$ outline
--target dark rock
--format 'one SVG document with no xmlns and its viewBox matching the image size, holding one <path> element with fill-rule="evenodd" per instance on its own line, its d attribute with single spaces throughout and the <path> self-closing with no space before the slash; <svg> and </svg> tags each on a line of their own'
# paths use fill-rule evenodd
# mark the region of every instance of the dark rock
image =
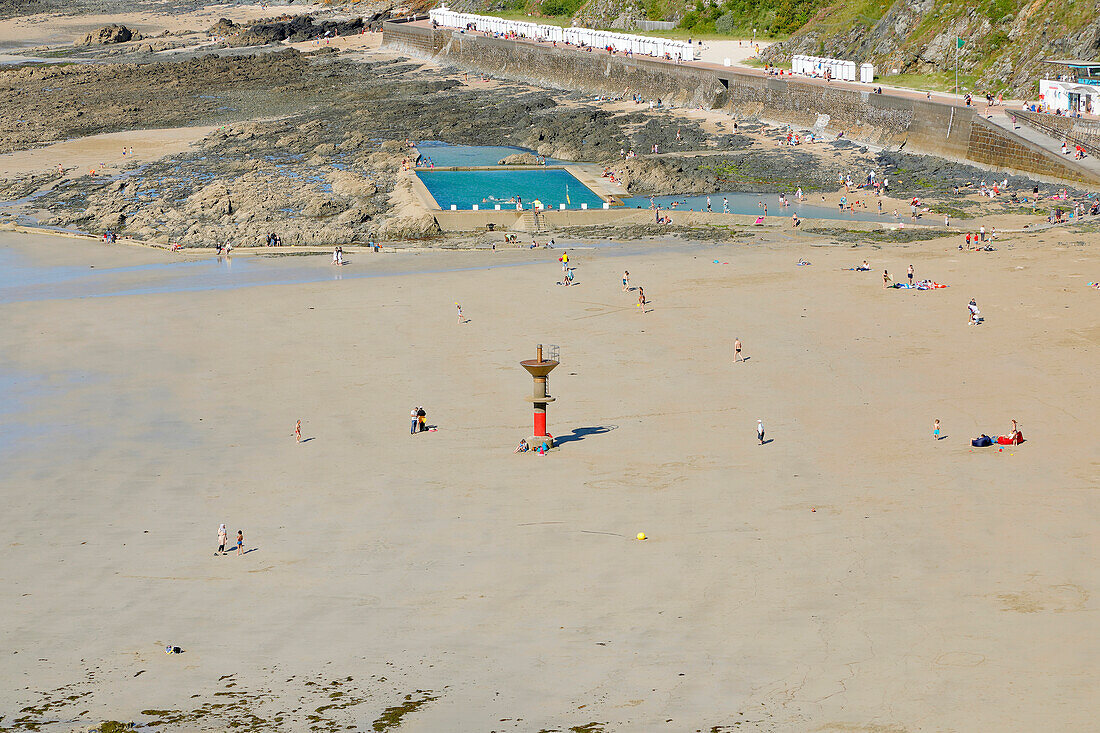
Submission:
<svg viewBox="0 0 1100 733">
<path fill-rule="evenodd" d="M 102 45 L 121 43 L 141 39 L 141 34 L 128 28 L 124 25 L 112 24 L 86 34 L 83 39 L 75 44 L 79 46 Z"/>
</svg>

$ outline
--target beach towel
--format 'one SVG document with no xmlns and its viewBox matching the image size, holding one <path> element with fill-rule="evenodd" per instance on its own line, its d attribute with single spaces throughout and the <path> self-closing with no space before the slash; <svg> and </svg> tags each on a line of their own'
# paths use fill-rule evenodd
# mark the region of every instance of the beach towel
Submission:
<svg viewBox="0 0 1100 733">
<path fill-rule="evenodd" d="M 759 225 L 764 223 L 764 218 L 762 217 L 758 217 L 755 222 L 755 224 Z"/>
</svg>

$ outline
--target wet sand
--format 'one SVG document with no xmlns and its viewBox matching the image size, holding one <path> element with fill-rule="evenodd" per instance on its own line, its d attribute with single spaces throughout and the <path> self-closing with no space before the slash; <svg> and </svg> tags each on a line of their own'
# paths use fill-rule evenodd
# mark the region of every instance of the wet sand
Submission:
<svg viewBox="0 0 1100 733">
<path fill-rule="evenodd" d="M 401 730 L 550 730 L 601 723 L 590 730 L 999 730 L 1087 730 L 1097 715 L 1097 474 L 1100 452 L 1089 438 L 1100 403 L 1094 387 L 1100 305 L 1092 235 L 1063 231 L 1006 238 L 995 253 L 959 253 L 951 240 L 852 248 L 778 231 L 754 245 L 652 245 L 573 252 L 578 286 L 563 289 L 557 250 L 353 255 L 342 280 L 234 289 L 0 304 L 0 388 L 7 387 L 0 423 L 8 540 L 0 550 L 3 674 L 0 727 L 29 705 L 63 731 L 102 720 L 176 720 L 166 730 L 216 730 L 255 714 L 260 729 L 302 730 L 320 719 L 368 729 L 395 707 Z M 0 244 L 39 264 L 97 268 L 173 261 L 174 253 L 1 233 Z M 560 345 L 562 363 L 551 376 L 550 429 L 564 444 L 547 458 L 511 452 L 530 429 L 530 378 L 517 364 L 540 342 Z M 900 280 L 909 264 L 950 288 L 922 293 L 881 289 L 883 267 Z M 971 449 L 970 436 L 1005 432 L 1017 418 L 1028 442 L 1004 451 Z M 212 555 L 220 522 L 245 532 L 245 557 Z M 320 255 L 265 260 L 257 267 L 335 269 Z M 409 436 L 408 412 L 423 404 L 438 432 Z M 625 268 L 651 301 L 643 314 L 618 282 Z M 988 319 L 980 328 L 965 324 L 970 296 Z M 733 338 L 742 339 L 749 362 L 732 364 Z M 930 439 L 934 418 L 943 420 L 944 441 Z M 756 444 L 758 417 L 773 442 Z M 845 271 L 866 258 L 873 272 Z M 307 443 L 291 437 L 300 418 Z M 455 301 L 470 321 L 456 324 Z"/>
</svg>

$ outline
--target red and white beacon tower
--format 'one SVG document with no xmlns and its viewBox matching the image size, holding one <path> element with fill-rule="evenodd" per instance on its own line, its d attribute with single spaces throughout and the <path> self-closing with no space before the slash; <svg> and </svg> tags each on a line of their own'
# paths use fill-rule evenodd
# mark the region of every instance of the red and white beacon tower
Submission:
<svg viewBox="0 0 1100 733">
<path fill-rule="evenodd" d="M 537 358 L 532 360 L 526 360 L 519 362 L 531 375 L 533 379 L 533 392 L 530 400 L 533 404 L 533 436 L 528 442 L 534 448 L 544 442 L 548 435 L 546 427 L 546 405 L 556 399 L 547 394 L 547 378 L 550 372 L 560 364 L 555 360 L 543 360 L 543 344 L 538 344 L 537 349 Z"/>
</svg>

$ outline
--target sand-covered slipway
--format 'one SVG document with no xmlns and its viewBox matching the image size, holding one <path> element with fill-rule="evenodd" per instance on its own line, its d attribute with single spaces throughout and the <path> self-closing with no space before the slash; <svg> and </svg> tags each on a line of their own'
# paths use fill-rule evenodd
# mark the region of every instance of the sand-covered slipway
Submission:
<svg viewBox="0 0 1100 733">
<path fill-rule="evenodd" d="M 0 289 L 0 494 L 6 507 L 0 562 L 0 731 L 337 731 L 1089 731 L 1097 716 L 1098 473 L 1096 365 L 1100 331 L 1095 190 L 1086 183 L 919 155 L 741 109 L 555 87 L 382 45 L 389 9 L 257 5 L 90 7 L 65 16 L 43 3 L 3 19 Z M 532 432 L 531 376 L 520 366 L 540 345 L 557 356 L 547 412 L 552 451 L 513 452 Z M 431 175 L 473 174 L 478 188 L 429 188 Z M 574 183 L 560 203 L 543 173 Z M 410 434 L 410 411 L 423 406 L 426 430 Z M 528 189 L 548 199 L 536 214 Z"/>
</svg>

